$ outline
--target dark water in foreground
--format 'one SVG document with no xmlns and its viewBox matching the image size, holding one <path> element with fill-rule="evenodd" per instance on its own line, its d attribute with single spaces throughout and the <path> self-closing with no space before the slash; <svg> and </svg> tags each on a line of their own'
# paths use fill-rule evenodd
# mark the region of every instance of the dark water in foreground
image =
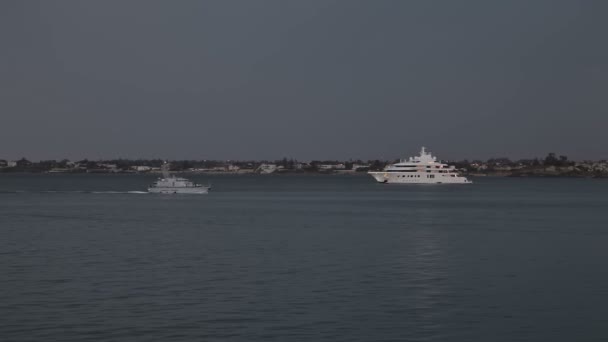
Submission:
<svg viewBox="0 0 608 342">
<path fill-rule="evenodd" d="M 144 190 L 152 177 L 117 175 L 0 175 L 0 341 L 604 341 L 608 340 L 608 181 L 573 179 L 477 179 L 471 186 L 398 186 L 375 184 L 371 178 L 352 176 L 204 176 L 197 180 L 213 182 L 214 191 L 207 195 L 171 196 L 123 192 Z"/>
</svg>

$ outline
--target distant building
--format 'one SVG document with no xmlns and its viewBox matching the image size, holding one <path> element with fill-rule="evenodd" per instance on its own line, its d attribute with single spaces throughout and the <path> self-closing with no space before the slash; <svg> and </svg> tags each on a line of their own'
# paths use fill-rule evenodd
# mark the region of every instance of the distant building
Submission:
<svg viewBox="0 0 608 342">
<path fill-rule="evenodd" d="M 152 167 L 148 166 L 134 166 L 133 169 L 138 172 L 148 172 L 152 170 Z"/>
<path fill-rule="evenodd" d="M 15 161 L 15 165 L 13 166 L 22 167 L 30 167 L 32 164 L 33 163 L 26 159 L 20 159 L 22 160 Z"/>
<path fill-rule="evenodd" d="M 311 167 L 309 163 L 300 162 L 295 165 L 295 167 L 297 170 L 308 169 Z"/>
<path fill-rule="evenodd" d="M 262 174 L 269 174 L 274 173 L 278 169 L 277 165 L 273 164 L 262 164 L 255 170 L 258 172 Z"/>
<path fill-rule="evenodd" d="M 353 164 L 351 169 L 355 171 L 367 169 L 371 168 L 370 167 L 370 165 L 362 164 Z"/>
<path fill-rule="evenodd" d="M 112 170 L 117 169 L 117 165 L 115 164 L 99 164 L 97 165 L 101 168 L 108 169 Z"/>
<path fill-rule="evenodd" d="M 488 166 L 486 164 L 474 163 L 470 165 L 473 168 L 477 170 L 484 170 L 488 169 Z"/>
<path fill-rule="evenodd" d="M 341 170 L 346 168 L 345 165 L 346 164 L 341 163 L 339 164 L 322 164 L 318 166 L 318 169 L 321 170 Z"/>
</svg>

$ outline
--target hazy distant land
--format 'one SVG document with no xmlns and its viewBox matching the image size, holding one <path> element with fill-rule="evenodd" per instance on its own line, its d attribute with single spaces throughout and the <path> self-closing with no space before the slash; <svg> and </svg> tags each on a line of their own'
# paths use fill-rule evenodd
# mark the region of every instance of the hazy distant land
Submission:
<svg viewBox="0 0 608 342">
<path fill-rule="evenodd" d="M 454 165 L 462 174 L 476 176 L 545 177 L 587 177 L 608 178 L 608 161 L 604 160 L 596 161 L 571 161 L 565 156 L 558 156 L 551 152 L 545 158 L 526 159 L 514 161 L 507 158 L 494 158 L 484 161 L 480 160 L 446 161 L 449 165 Z M 305 162 L 285 158 L 280 160 L 268 161 L 176 160 L 170 161 L 172 171 L 177 172 L 245 174 L 243 173 L 260 173 L 263 166 L 271 166 L 276 174 L 296 173 L 353 174 L 362 174 L 370 170 L 382 170 L 386 165 L 397 161 L 375 160 L 364 161 L 360 160 L 339 161 L 335 160 L 316 160 Z M 15 172 L 50 173 L 153 173 L 160 172 L 160 166 L 165 162 L 160 159 L 116 159 L 92 161 L 86 159 L 78 161 L 70 161 L 66 159 L 59 161 L 53 160 L 33 161 L 23 158 L 15 161 L 0 160 L 0 173 Z"/>
</svg>

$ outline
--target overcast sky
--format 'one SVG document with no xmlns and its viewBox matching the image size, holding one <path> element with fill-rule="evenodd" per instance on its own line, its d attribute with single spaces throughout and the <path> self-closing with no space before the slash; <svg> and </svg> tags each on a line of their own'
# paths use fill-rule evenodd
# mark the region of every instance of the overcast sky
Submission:
<svg viewBox="0 0 608 342">
<path fill-rule="evenodd" d="M 228 0 L 206 1 L 100 1 L 4 1 L 0 2 L 0 159 L 112 158 L 277 159 L 284 157 L 302 159 L 392 158 L 413 155 L 423 144 L 444 159 L 545 156 L 548 151 L 567 155 L 573 159 L 608 158 L 608 1 L 484 1 L 342 1 Z"/>
</svg>

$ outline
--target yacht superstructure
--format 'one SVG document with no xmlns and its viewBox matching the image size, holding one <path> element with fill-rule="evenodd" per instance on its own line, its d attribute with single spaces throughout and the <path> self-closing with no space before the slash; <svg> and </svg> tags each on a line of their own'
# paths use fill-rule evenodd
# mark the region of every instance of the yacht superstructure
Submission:
<svg viewBox="0 0 608 342">
<path fill-rule="evenodd" d="M 384 183 L 419 184 L 467 184 L 472 183 L 468 179 L 458 174 L 454 166 L 449 166 L 439 161 L 422 147 L 419 156 L 411 157 L 407 160 L 402 160 L 398 163 L 389 165 L 382 171 L 372 171 L 368 172 L 377 182 Z"/>
<path fill-rule="evenodd" d="M 185 178 L 177 177 L 169 174 L 169 163 L 164 163 L 161 168 L 163 177 L 159 179 L 148 187 L 148 192 L 152 193 L 173 194 L 207 194 L 211 186 L 206 186 L 199 184 L 197 184 Z"/>
</svg>

